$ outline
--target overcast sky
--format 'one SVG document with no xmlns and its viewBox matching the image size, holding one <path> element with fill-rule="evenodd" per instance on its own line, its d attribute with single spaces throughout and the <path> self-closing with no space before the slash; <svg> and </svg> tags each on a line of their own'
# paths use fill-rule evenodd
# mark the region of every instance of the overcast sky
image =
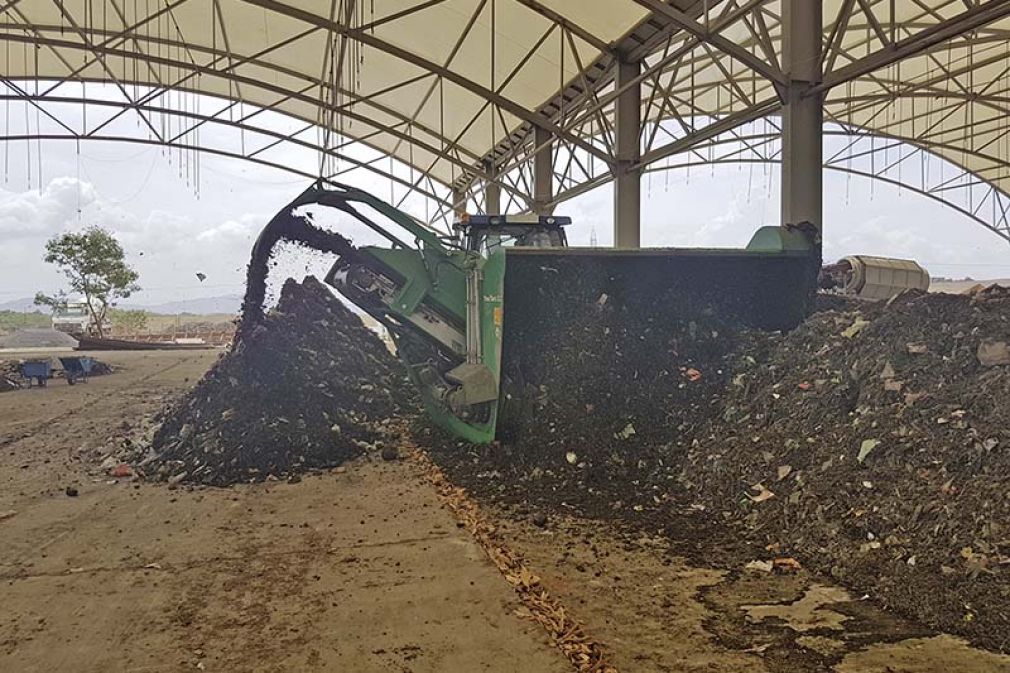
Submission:
<svg viewBox="0 0 1010 673">
<path fill-rule="evenodd" d="M 159 147 L 95 141 L 82 142 L 79 155 L 73 142 L 53 141 L 41 144 L 41 163 L 37 145 L 16 142 L 0 147 L 0 166 L 5 167 L 0 193 L 0 303 L 60 287 L 58 272 L 42 261 L 44 241 L 56 234 L 97 223 L 115 232 L 125 248 L 129 262 L 139 271 L 143 289 L 132 301 L 145 304 L 242 292 L 243 269 L 256 234 L 276 210 L 307 186 L 307 179 L 238 160 L 205 155 L 200 161 L 202 175 L 199 198 Z M 918 259 L 935 276 L 989 278 L 1010 276 L 1010 244 L 954 211 L 908 191 L 828 171 L 825 177 L 825 255 L 829 260 L 848 254 L 874 254 Z M 652 246 L 743 246 L 759 225 L 778 223 L 777 172 L 771 168 L 719 167 L 656 174 L 643 181 L 643 243 Z M 588 244 L 593 230 L 600 246 L 611 243 L 612 188 L 606 186 L 560 206 L 556 213 L 570 215 L 576 220 L 568 235 L 574 244 Z M 293 273 L 325 270 L 327 263 L 300 260 L 285 267 Z M 349 180 L 386 197 L 389 186 L 359 176 Z M 312 155 L 293 153 L 285 160 L 313 171 Z M 346 230 L 359 242 L 369 241 L 359 226 Z M 423 216 L 423 207 L 415 200 L 409 206 Z M 207 275 L 202 284 L 196 277 L 197 271 Z"/>
</svg>

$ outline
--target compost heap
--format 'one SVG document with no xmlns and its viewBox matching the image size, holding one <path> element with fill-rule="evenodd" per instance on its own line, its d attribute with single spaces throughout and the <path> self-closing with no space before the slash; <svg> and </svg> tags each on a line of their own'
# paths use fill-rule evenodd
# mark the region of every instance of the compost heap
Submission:
<svg viewBox="0 0 1010 673">
<path fill-rule="evenodd" d="M 715 306 L 690 305 L 677 296 L 661 297 L 648 308 L 605 300 L 571 304 L 571 314 L 561 314 L 557 340 L 523 345 L 524 372 L 539 372 L 514 390 L 501 422 L 509 432 L 493 447 L 432 447 L 436 458 L 460 485 L 520 516 L 571 513 L 601 517 L 674 538 L 680 555 L 737 570 L 750 559 L 795 556 L 805 566 L 824 573 L 925 624 L 971 637 L 975 642 L 1002 649 L 1010 642 L 1010 618 L 1005 609 L 1010 592 L 1010 433 L 1010 290 L 991 288 L 968 296 L 908 292 L 886 305 L 826 298 L 804 324 L 788 334 L 758 332 L 721 321 Z"/>
<path fill-rule="evenodd" d="M 289 477 L 314 469 L 335 466 L 387 441 L 392 430 L 390 419 L 409 414 L 415 409 L 411 389 L 401 366 L 378 338 L 320 282 L 310 276 L 301 283 L 289 280 L 284 284 L 276 309 L 264 315 L 179 403 L 165 417 L 153 440 L 152 457 L 140 466 L 146 475 L 171 480 L 217 485 Z"/>
<path fill-rule="evenodd" d="M 781 556 L 793 555 L 815 568 L 928 625 L 964 634 L 991 647 L 1006 649 L 1010 640 L 1010 460 L 1010 290 L 995 287 L 970 295 L 906 293 L 888 305 L 871 303 L 864 310 L 818 313 L 797 330 L 776 340 L 769 356 L 748 362 L 735 376 L 723 404 L 723 414 L 700 433 L 684 461 L 680 479 L 692 502 L 745 532 L 755 542 Z"/>
<path fill-rule="evenodd" d="M 654 494 L 645 483 L 672 483 L 678 455 L 717 407 L 742 341 L 752 340 L 721 303 L 726 297 L 685 291 L 659 278 L 655 294 L 638 279 L 624 283 L 606 268 L 594 269 L 590 260 L 572 260 L 581 265 L 578 273 L 543 273 L 534 278 L 536 298 L 527 310 L 508 309 L 503 359 L 504 399 L 498 425 L 500 443 L 485 448 L 442 441 L 430 442 L 437 458 L 453 477 L 479 495 L 505 503 L 548 510 L 562 502 L 584 514 L 597 515 L 653 502 Z M 523 296 L 513 289 L 509 297 Z"/>
</svg>

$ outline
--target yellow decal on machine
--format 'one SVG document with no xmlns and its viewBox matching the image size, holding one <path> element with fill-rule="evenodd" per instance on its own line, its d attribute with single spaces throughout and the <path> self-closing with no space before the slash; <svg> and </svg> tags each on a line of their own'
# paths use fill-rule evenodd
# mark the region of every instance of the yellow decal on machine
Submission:
<svg viewBox="0 0 1010 673">
<path fill-rule="evenodd" d="M 502 307 L 494 307 L 493 314 L 493 321 L 496 326 L 502 326 L 503 314 Z"/>
</svg>

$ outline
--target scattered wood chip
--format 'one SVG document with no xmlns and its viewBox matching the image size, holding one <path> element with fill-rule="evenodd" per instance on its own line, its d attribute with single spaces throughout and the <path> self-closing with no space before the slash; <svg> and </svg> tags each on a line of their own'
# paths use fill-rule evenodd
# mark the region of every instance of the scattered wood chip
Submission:
<svg viewBox="0 0 1010 673">
<path fill-rule="evenodd" d="M 793 557 L 778 557 L 772 562 L 774 571 L 781 574 L 790 574 L 798 572 L 802 569 L 801 563 Z"/>
<path fill-rule="evenodd" d="M 605 648 L 586 634 L 582 625 L 572 617 L 565 607 L 542 586 L 540 578 L 526 566 L 520 556 L 507 546 L 496 526 L 489 522 L 476 503 L 467 495 L 465 490 L 454 485 L 423 451 L 415 446 L 408 452 L 404 446 L 404 453 L 421 466 L 425 478 L 434 486 L 439 496 L 461 524 L 465 527 L 510 584 L 524 605 L 515 611 L 518 616 L 526 618 L 526 613 L 546 630 L 554 644 L 560 649 L 579 673 L 617 673 L 617 669 L 607 662 Z"/>
<path fill-rule="evenodd" d="M 841 335 L 846 338 L 853 338 L 865 328 L 870 323 L 861 317 L 857 317 L 853 323 L 847 328 L 841 332 Z"/>
<path fill-rule="evenodd" d="M 769 573 L 773 571 L 774 565 L 772 561 L 753 560 L 744 565 L 745 570 L 750 570 Z"/>
<path fill-rule="evenodd" d="M 774 497 L 776 495 L 764 486 L 765 485 L 759 483 L 752 486 L 751 489 L 757 493 L 755 494 L 747 493 L 747 497 L 754 503 L 760 503 L 768 500 Z"/>
<path fill-rule="evenodd" d="M 977 358 L 982 365 L 987 367 L 1005 365 L 1010 364 L 1010 345 L 1005 341 L 998 341 L 989 339 L 985 339 L 980 342 L 977 351 Z"/>
<path fill-rule="evenodd" d="M 862 464 L 869 455 L 880 443 L 880 441 L 876 439 L 868 439 L 862 441 L 859 451 L 857 455 L 857 461 Z"/>
</svg>

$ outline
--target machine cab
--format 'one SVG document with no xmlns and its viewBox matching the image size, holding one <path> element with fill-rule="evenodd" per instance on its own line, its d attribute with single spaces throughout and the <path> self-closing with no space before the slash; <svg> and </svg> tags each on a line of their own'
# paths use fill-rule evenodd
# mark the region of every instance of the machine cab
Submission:
<svg viewBox="0 0 1010 673">
<path fill-rule="evenodd" d="M 542 248 L 567 247 L 567 238 L 563 227 L 571 223 L 571 218 L 551 215 L 465 215 L 452 226 L 460 245 L 468 251 L 483 253 L 490 249 L 502 246 L 531 247 Z"/>
</svg>

